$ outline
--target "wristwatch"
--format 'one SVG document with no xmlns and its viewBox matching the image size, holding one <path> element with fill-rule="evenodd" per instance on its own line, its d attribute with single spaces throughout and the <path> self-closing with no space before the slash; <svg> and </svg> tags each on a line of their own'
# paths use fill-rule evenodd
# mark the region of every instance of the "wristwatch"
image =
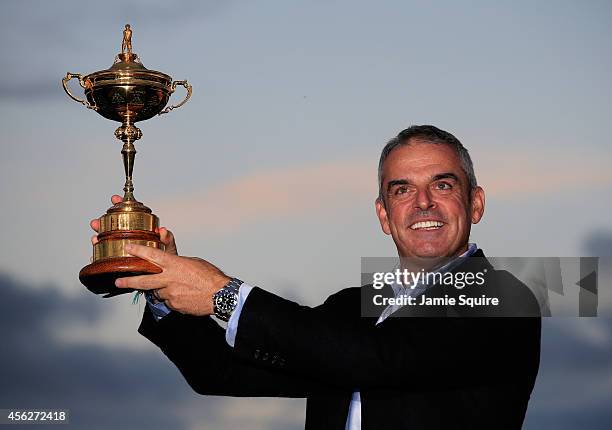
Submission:
<svg viewBox="0 0 612 430">
<path fill-rule="evenodd" d="M 239 288 L 243 283 L 242 281 L 236 278 L 231 278 L 229 282 L 222 288 L 213 295 L 213 308 L 215 316 L 223 321 L 227 322 L 230 318 L 238 303 Z"/>
</svg>

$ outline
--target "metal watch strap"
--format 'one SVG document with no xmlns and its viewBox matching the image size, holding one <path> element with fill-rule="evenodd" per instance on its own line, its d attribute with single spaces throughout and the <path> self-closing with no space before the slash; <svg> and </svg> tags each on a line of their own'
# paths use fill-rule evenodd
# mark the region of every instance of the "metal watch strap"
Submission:
<svg viewBox="0 0 612 430">
<path fill-rule="evenodd" d="M 223 321 L 228 322 L 238 303 L 239 288 L 243 283 L 242 281 L 236 278 L 231 278 L 227 284 L 213 295 L 213 308 L 215 316 Z"/>
</svg>

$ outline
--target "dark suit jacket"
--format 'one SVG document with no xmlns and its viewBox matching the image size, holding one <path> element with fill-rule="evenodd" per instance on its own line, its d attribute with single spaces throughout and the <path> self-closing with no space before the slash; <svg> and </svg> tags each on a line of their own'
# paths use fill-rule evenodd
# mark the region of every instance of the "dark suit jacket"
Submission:
<svg viewBox="0 0 612 430">
<path fill-rule="evenodd" d="M 464 317 L 391 317 L 376 326 L 376 318 L 361 317 L 361 293 L 363 288 L 348 288 L 329 297 L 324 304 L 314 308 L 301 306 L 255 287 L 249 295 L 241 314 L 234 348 L 227 346 L 224 330 L 208 317 L 194 317 L 173 312 L 156 323 L 147 306 L 139 332 L 158 346 L 179 369 L 193 389 L 200 394 L 244 396 L 307 397 L 306 429 L 344 429 L 352 392 L 359 389 L 361 396 L 362 429 L 404 428 L 409 429 L 463 429 L 474 428 L 517 429 L 521 427 L 539 366 L 540 317 L 507 318 L 504 313 L 492 318 Z M 500 285 L 498 293 L 522 296 L 521 300 L 532 310 L 537 304 L 523 284 L 507 272 L 493 270 L 484 258 L 470 259 L 471 271 L 488 267 L 487 285 Z M 485 257 L 479 249 L 474 257 Z"/>
</svg>

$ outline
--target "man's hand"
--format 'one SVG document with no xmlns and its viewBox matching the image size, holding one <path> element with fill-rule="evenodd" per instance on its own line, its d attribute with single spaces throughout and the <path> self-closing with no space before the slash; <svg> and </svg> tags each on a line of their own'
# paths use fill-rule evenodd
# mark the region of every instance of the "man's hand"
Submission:
<svg viewBox="0 0 612 430">
<path fill-rule="evenodd" d="M 171 231 L 168 230 L 164 227 L 158 227 L 155 231 L 160 234 L 160 238 L 161 242 L 165 245 L 165 252 L 175 255 L 178 255 L 174 236 Z M 100 228 L 99 219 L 94 219 L 89 222 L 91 227 L 96 233 L 98 233 Z M 119 203 L 124 199 L 118 195 L 114 195 L 110 198 L 113 205 Z M 97 234 L 90 237 L 91 239 L 92 245 L 98 242 Z"/>
<path fill-rule="evenodd" d="M 230 278 L 214 265 L 200 258 L 175 256 L 151 247 L 129 244 L 124 249 L 131 255 L 142 258 L 160 267 L 163 271 L 158 274 L 137 276 L 117 279 L 115 285 L 120 288 L 131 288 L 137 290 L 154 290 L 154 296 L 165 303 L 170 309 L 186 314 L 201 316 L 213 314 L 213 303 L 212 296 L 229 282 Z"/>
</svg>

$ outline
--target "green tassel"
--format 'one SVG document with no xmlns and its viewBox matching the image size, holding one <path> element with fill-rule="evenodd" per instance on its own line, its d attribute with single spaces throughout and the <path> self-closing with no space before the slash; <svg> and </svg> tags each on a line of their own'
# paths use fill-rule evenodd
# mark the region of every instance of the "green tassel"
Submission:
<svg viewBox="0 0 612 430">
<path fill-rule="evenodd" d="M 132 301 L 132 303 L 133 305 L 138 304 L 140 296 L 144 293 L 141 291 L 136 291 L 134 294 Z"/>
</svg>

